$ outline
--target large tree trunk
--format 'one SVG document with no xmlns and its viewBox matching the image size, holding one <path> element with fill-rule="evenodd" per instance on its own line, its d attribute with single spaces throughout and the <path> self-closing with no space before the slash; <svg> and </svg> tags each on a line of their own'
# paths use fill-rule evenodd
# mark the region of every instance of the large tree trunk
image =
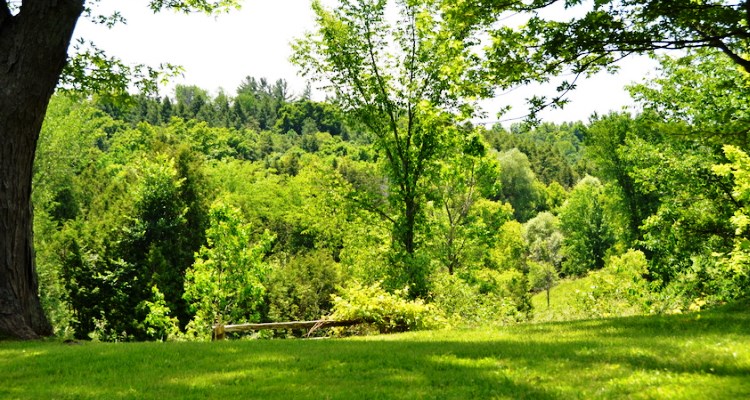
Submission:
<svg viewBox="0 0 750 400">
<path fill-rule="evenodd" d="M 83 9 L 84 0 L 24 0 L 19 13 L 13 17 L 5 1 L 0 2 L 0 336 L 29 339 L 52 334 L 52 329 L 44 314 L 39 299 L 33 248 L 31 196 L 33 164 L 37 142 L 48 103 L 66 61 L 67 51 L 75 25 Z"/>
</svg>

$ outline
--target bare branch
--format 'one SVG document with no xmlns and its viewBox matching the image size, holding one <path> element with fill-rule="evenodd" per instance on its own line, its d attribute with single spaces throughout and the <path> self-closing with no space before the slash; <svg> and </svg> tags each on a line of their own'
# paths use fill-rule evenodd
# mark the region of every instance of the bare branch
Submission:
<svg viewBox="0 0 750 400">
<path fill-rule="evenodd" d="M 404 150 L 400 148 L 398 128 L 394 108 L 387 91 L 385 83 L 380 73 L 375 55 L 375 47 L 371 39 L 373 33 L 370 28 L 369 20 L 365 20 L 367 46 L 372 66 L 378 85 L 380 91 L 387 109 L 386 111 L 389 117 L 394 136 L 397 149 L 399 155 L 405 154 Z"/>
</svg>

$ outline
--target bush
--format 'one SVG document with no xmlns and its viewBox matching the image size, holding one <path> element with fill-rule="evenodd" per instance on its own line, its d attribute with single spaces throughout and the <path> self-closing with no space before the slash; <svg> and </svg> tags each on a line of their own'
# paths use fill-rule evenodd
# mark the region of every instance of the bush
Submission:
<svg viewBox="0 0 750 400">
<path fill-rule="evenodd" d="M 302 320 L 313 320 L 318 319 L 330 312 L 333 305 L 331 296 L 336 293 L 336 288 L 343 283 L 343 277 L 340 265 L 334 261 L 331 255 L 322 250 L 316 250 L 306 254 L 292 257 L 282 263 L 277 264 L 272 267 L 268 277 L 266 298 L 267 310 L 265 318 L 271 322 Z"/>
<path fill-rule="evenodd" d="M 601 270 L 590 273 L 591 282 L 590 289 L 576 292 L 576 304 L 579 312 L 588 317 L 603 317 L 629 315 L 642 313 L 648 311 L 650 300 L 648 282 L 643 278 L 647 271 L 647 261 L 645 256 L 642 252 L 631 249 L 621 256 L 610 257 L 606 266 Z"/>
<path fill-rule="evenodd" d="M 146 332 L 150 339 L 154 339 L 162 341 L 167 340 L 174 340 L 180 335 L 179 324 L 177 318 L 170 316 L 171 312 L 165 301 L 164 296 L 155 284 L 152 288 L 152 301 L 146 300 L 141 303 L 138 308 L 144 308 L 147 314 L 140 327 Z"/>
<path fill-rule="evenodd" d="M 340 295 L 333 295 L 333 312 L 329 315 L 328 319 L 340 321 L 351 320 L 361 320 L 372 325 L 381 333 L 401 332 L 411 330 L 436 329 L 445 325 L 445 320 L 435 307 L 424 303 L 420 298 L 412 301 L 404 300 L 408 293 L 406 289 L 397 291 L 392 294 L 385 291 L 379 283 L 368 286 L 363 286 L 357 282 L 348 287 L 341 289 Z"/>
<path fill-rule="evenodd" d="M 433 282 L 432 304 L 439 309 L 448 319 L 451 325 L 466 326 L 473 326 L 491 324 L 501 324 L 512 323 L 524 318 L 519 314 L 517 304 L 510 298 L 500 296 L 494 293 L 483 293 L 478 285 L 471 284 L 457 275 L 451 275 L 446 273 L 437 275 Z"/>
<path fill-rule="evenodd" d="M 738 252 L 731 255 L 732 259 L 712 256 L 696 256 L 692 258 L 690 266 L 679 272 L 666 287 L 660 288 L 659 292 L 653 294 L 649 304 L 653 313 L 680 313 L 684 311 L 699 311 L 703 308 L 732 301 L 743 296 L 744 291 L 741 287 L 747 287 L 747 284 L 742 284 L 738 274 L 733 271 L 730 263 L 737 260 Z M 655 282 L 655 286 L 659 286 L 662 282 Z"/>
<path fill-rule="evenodd" d="M 516 269 L 510 269 L 503 271 L 498 271 L 490 269 L 482 269 L 477 272 L 474 275 L 480 294 L 494 299 L 505 306 L 511 306 L 505 316 L 519 322 L 529 319 L 531 308 L 530 296 L 527 276 L 522 272 Z"/>
</svg>

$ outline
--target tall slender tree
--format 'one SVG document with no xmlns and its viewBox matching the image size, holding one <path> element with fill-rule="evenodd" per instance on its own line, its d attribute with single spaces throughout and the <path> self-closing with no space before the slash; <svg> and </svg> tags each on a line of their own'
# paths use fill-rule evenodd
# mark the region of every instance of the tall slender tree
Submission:
<svg viewBox="0 0 750 400">
<path fill-rule="evenodd" d="M 351 112 L 370 135 L 386 160 L 384 164 L 389 181 L 390 209 L 379 212 L 392 224 L 394 279 L 397 284 L 408 284 L 414 297 L 426 294 L 426 272 L 416 253 L 420 245 L 418 224 L 424 217 L 423 205 L 426 181 L 436 174 L 436 162 L 444 153 L 450 135 L 460 134 L 454 124 L 456 117 L 467 117 L 470 109 L 464 95 L 485 94 L 486 89 L 474 73 L 479 59 L 471 52 L 471 45 L 478 42 L 472 30 L 455 28 L 460 22 L 447 12 L 437 0 L 400 0 L 393 2 L 382 0 L 343 0 L 335 10 L 327 10 L 318 0 L 312 4 L 317 17 L 317 31 L 296 42 L 294 60 L 305 73 L 328 84 L 345 111 Z M 390 9 L 396 12 L 389 18 Z"/>
</svg>

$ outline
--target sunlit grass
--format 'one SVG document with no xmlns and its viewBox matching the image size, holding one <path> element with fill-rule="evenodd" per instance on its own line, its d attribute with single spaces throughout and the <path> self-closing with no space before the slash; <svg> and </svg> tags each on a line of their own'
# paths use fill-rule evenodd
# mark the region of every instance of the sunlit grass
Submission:
<svg viewBox="0 0 750 400">
<path fill-rule="evenodd" d="M 750 398 L 750 314 L 747 302 L 718 310 L 693 314 L 532 324 L 480 330 L 422 332 L 351 339 L 243 341 L 207 343 L 142 343 L 120 344 L 87 343 L 72 345 L 55 342 L 0 342 L 0 398 L 19 399 L 204 399 L 208 398 L 309 399 L 415 399 L 424 398 L 459 399 L 491 399 L 624 398 L 661 399 L 665 398 L 728 399 Z"/>
<path fill-rule="evenodd" d="M 577 302 L 577 291 L 583 292 L 588 291 L 593 283 L 589 276 L 576 279 L 566 279 L 559 282 L 551 289 L 549 307 L 547 303 L 547 296 L 546 291 L 539 292 L 532 297 L 533 321 L 555 321 L 572 320 L 585 318 L 584 313 L 580 311 Z"/>
</svg>

